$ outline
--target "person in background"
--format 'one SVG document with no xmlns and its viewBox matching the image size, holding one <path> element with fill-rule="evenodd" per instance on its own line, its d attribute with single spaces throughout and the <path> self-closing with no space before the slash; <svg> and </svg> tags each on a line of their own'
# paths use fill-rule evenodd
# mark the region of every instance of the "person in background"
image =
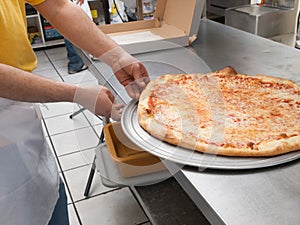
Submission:
<svg viewBox="0 0 300 225">
<path fill-rule="evenodd" d="M 89 86 L 84 87 L 44 78 L 32 73 L 37 65 L 37 60 L 27 37 L 25 6 L 25 0 L 5 0 L 0 0 L 0 87 L 0 217 L 1 224 L 18 225 L 68 225 L 67 202 L 63 183 L 60 179 L 55 160 L 44 136 L 39 114 L 33 103 L 60 102 L 72 102 L 77 103 L 96 114 L 119 119 L 122 106 L 114 103 L 114 96 L 109 89 L 101 85 Z M 149 81 L 149 76 L 143 64 L 125 51 L 100 30 L 83 11 L 80 7 L 67 0 L 26 0 L 30 4 L 37 10 L 65 37 L 77 46 L 109 65 L 120 83 L 124 86 L 129 96 L 138 99 L 141 92 Z"/>
<path fill-rule="evenodd" d="M 86 66 L 81 58 L 75 49 L 72 43 L 66 39 L 64 39 L 65 44 L 67 52 L 67 57 L 69 62 L 68 63 L 68 74 L 73 74 L 78 73 L 87 69 L 89 68 Z"/>
<path fill-rule="evenodd" d="M 65 38 L 64 39 L 64 40 L 67 52 L 68 64 L 68 74 L 74 74 L 85 70 L 89 68 L 86 66 L 81 58 L 77 52 L 75 48 L 71 42 Z M 87 0 L 70 0 L 81 7 L 84 12 L 88 15 L 91 20 L 92 20 L 92 16 L 90 10 Z"/>
</svg>

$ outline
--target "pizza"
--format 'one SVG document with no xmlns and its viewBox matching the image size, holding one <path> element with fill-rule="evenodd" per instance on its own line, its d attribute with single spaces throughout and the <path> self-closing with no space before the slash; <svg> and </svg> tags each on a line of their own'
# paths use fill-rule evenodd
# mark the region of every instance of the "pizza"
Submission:
<svg viewBox="0 0 300 225">
<path fill-rule="evenodd" d="M 168 74 L 160 76 L 148 84 L 140 97 L 137 110 L 139 124 L 144 130 L 154 137 L 173 145 L 182 147 L 200 152 L 228 156 L 252 157 L 261 156 L 275 156 L 300 149 L 300 86 L 289 80 L 270 76 L 260 75 L 251 76 L 237 73 L 232 68 L 227 69 L 208 74 Z"/>
</svg>

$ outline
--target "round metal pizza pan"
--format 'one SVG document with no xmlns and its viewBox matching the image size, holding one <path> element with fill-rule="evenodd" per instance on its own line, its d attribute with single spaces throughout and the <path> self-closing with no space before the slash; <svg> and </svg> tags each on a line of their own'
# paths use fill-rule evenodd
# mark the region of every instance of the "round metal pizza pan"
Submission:
<svg viewBox="0 0 300 225">
<path fill-rule="evenodd" d="M 121 120 L 121 125 L 124 133 L 132 142 L 142 149 L 150 153 L 159 157 L 179 164 L 203 168 L 232 170 L 247 169 L 254 169 L 268 167 L 283 164 L 300 158 L 300 151 L 292 152 L 277 156 L 271 157 L 231 157 L 208 154 L 198 152 L 172 145 L 157 139 L 153 137 L 142 128 L 140 126 L 138 122 L 137 111 L 137 106 L 138 102 L 136 100 L 132 100 L 124 109 Z"/>
</svg>

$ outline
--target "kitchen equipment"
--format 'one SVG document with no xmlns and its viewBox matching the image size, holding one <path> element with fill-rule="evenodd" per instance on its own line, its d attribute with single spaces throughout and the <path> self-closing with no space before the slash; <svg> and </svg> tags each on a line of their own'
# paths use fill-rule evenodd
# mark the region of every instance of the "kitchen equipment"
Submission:
<svg viewBox="0 0 300 225">
<path fill-rule="evenodd" d="M 102 118 L 104 126 L 101 133 L 98 145 L 95 150 L 95 155 L 88 178 L 84 193 L 85 198 L 88 196 L 95 172 L 98 171 L 103 185 L 111 188 L 127 186 L 138 186 L 152 184 L 159 182 L 172 176 L 162 163 L 161 164 L 160 159 L 146 152 L 137 152 L 136 146 L 129 141 L 123 133 L 119 123 L 115 123 L 111 124 L 109 117 L 104 117 Z M 71 117 L 78 115 L 76 114 Z"/>
<path fill-rule="evenodd" d="M 230 8 L 245 5 L 250 4 L 251 1 L 249 0 L 207 0 L 207 12 L 210 13 L 220 16 L 225 16 L 225 10 L 228 8 Z"/>
<path fill-rule="evenodd" d="M 112 158 L 107 147 L 106 142 L 98 146 L 96 150 L 95 163 L 97 171 L 101 177 L 101 181 L 104 186 L 113 188 L 117 187 L 130 186 L 141 186 L 154 184 L 162 181 L 171 177 L 173 175 L 167 170 L 162 170 L 157 172 L 151 173 L 146 173 L 141 175 L 133 176 L 129 176 L 125 177 L 121 174 L 119 165 Z M 87 196 L 89 195 L 84 195 Z"/>
<path fill-rule="evenodd" d="M 141 175 L 158 172 L 166 169 L 165 167 L 159 158 L 139 148 L 128 139 L 125 135 L 121 128 L 121 124 L 118 122 L 107 124 L 104 128 L 104 134 L 107 148 L 114 162 L 118 165 L 120 170 L 120 174 L 124 177 L 129 177 Z"/>
<path fill-rule="evenodd" d="M 215 169 L 235 170 L 242 169 L 251 169 L 269 167 L 289 162 L 294 160 L 300 158 L 300 151 L 293 152 L 273 157 L 260 157 L 256 158 L 246 157 L 234 157 L 220 156 L 202 153 L 175 146 L 159 140 L 153 137 L 140 127 L 138 122 L 137 107 L 138 102 L 136 100 L 132 100 L 125 108 L 123 112 L 121 122 L 122 128 L 127 137 L 135 144 L 141 148 L 161 158 L 178 163 L 182 165 L 186 165 L 198 167 L 202 169 L 208 168 Z"/>
<path fill-rule="evenodd" d="M 295 9 L 295 5 L 297 1 L 293 0 L 281 1 L 270 0 L 266 0 L 265 4 L 255 5 L 257 4 L 240 6 L 227 9 L 225 13 L 225 24 L 260 36 L 268 38 L 286 34 L 291 34 L 295 33 L 295 27 L 296 17 L 297 13 Z"/>
</svg>

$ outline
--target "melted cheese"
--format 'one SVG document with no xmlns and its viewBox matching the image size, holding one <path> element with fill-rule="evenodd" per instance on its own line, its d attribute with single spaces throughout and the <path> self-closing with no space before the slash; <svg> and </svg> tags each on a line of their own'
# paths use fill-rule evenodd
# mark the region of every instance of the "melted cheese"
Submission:
<svg viewBox="0 0 300 225">
<path fill-rule="evenodd" d="M 168 77 L 168 82 L 157 83 L 151 94 L 151 110 L 153 111 L 154 119 L 163 126 L 190 137 L 196 138 L 206 143 L 213 143 L 219 146 L 242 147 L 252 148 L 264 141 L 271 141 L 276 139 L 300 134 L 300 126 L 297 124 L 300 119 L 300 95 L 293 85 L 281 83 L 276 83 L 266 80 L 265 82 L 259 78 L 242 75 L 229 76 L 219 75 L 204 76 L 197 74 L 192 75 L 176 75 Z"/>
</svg>

